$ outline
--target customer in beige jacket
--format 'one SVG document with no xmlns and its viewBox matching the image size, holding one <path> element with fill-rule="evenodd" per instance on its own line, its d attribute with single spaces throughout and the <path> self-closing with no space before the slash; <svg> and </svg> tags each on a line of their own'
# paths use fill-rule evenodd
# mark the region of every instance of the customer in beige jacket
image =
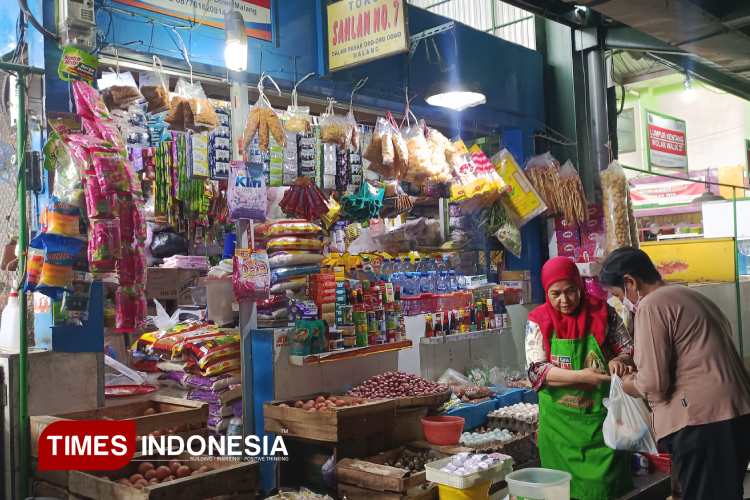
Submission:
<svg viewBox="0 0 750 500">
<path fill-rule="evenodd" d="M 624 247 L 612 252 L 607 259 L 600 274 L 600 281 L 634 313 L 634 359 L 638 372 L 626 379 L 623 388 L 630 396 L 646 398 L 652 411 L 653 429 L 660 448 L 672 454 L 681 486 L 684 500 L 741 500 L 743 496 L 743 483 L 750 459 L 750 378 L 734 345 L 729 321 L 717 305 L 703 295 L 687 287 L 665 283 L 644 251 L 630 247 Z"/>
</svg>

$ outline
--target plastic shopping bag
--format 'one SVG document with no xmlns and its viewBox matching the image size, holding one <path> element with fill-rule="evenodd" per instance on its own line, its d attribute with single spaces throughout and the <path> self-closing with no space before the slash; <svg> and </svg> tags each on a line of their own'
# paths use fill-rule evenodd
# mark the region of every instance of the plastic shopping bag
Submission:
<svg viewBox="0 0 750 500">
<path fill-rule="evenodd" d="M 604 441 L 606 445 L 616 450 L 645 453 L 655 455 L 659 455 L 650 426 L 650 414 L 644 402 L 640 399 L 632 398 L 623 391 L 621 378 L 613 374 L 611 384 L 610 397 L 603 400 L 603 404 L 609 411 L 603 425 L 603 431 Z"/>
</svg>

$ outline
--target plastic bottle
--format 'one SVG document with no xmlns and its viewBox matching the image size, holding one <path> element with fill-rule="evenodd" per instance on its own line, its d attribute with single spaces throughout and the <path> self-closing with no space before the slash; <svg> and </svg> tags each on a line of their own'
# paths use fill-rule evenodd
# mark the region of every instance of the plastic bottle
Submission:
<svg viewBox="0 0 750 500">
<path fill-rule="evenodd" d="M 369 259 L 365 258 L 363 261 L 363 268 L 367 281 L 374 282 L 378 281 L 376 276 L 375 269 Z"/>
<path fill-rule="evenodd" d="M 424 271 L 420 273 L 420 277 L 421 276 L 419 280 L 418 291 L 419 294 L 427 294 L 432 293 L 432 284 L 427 272 Z"/>
<path fill-rule="evenodd" d="M 449 289 L 449 293 L 453 293 L 459 291 L 459 287 L 458 282 L 455 275 L 455 271 L 450 269 L 449 274 L 448 281 Z"/>
<path fill-rule="evenodd" d="M 401 269 L 402 269 L 402 272 L 409 273 L 407 272 L 412 272 L 413 270 L 411 263 L 411 259 L 407 256 L 403 261 Z"/>
<path fill-rule="evenodd" d="M 361 264 L 357 266 L 356 278 L 360 283 L 364 283 L 365 281 L 369 281 L 368 276 L 367 276 L 362 264 Z"/>
<path fill-rule="evenodd" d="M 230 420 L 229 425 L 227 429 L 227 436 L 238 436 L 243 437 L 243 420 L 240 418 L 235 416 Z"/>
<path fill-rule="evenodd" d="M 428 274 L 428 278 L 430 282 L 431 291 L 429 292 L 432 294 L 436 294 L 436 290 L 438 278 L 436 271 L 428 271 L 427 274 Z"/>
<path fill-rule="evenodd" d="M 402 266 L 400 258 L 396 258 L 392 263 L 392 269 L 394 273 L 403 271 L 402 270 Z"/>
<path fill-rule="evenodd" d="M 393 274 L 393 266 L 391 263 L 389 259 L 383 259 L 383 264 L 381 265 L 379 269 L 380 278 L 387 277 Z"/>
<path fill-rule="evenodd" d="M 16 286 L 14 282 L 13 291 L 9 294 L 8 303 L 2 312 L 0 323 L 0 347 L 15 349 L 20 349 L 20 312 L 18 300 L 18 294 L 15 290 Z"/>
<path fill-rule="evenodd" d="M 431 258 L 428 264 L 428 270 L 431 271 L 439 272 L 438 264 L 437 263 L 436 258 Z"/>
<path fill-rule="evenodd" d="M 465 292 L 467 289 L 467 281 L 465 277 L 463 272 L 459 272 L 459 275 L 457 281 L 457 285 L 458 291 Z"/>
<path fill-rule="evenodd" d="M 437 295 L 447 295 L 452 292 L 450 292 L 450 286 L 448 278 L 448 274 L 446 271 L 442 271 L 437 281 L 436 290 Z"/>
<path fill-rule="evenodd" d="M 437 265 L 438 271 L 440 272 L 444 271 L 448 271 L 448 270 L 445 259 L 441 258 L 440 264 L 439 262 Z"/>
<path fill-rule="evenodd" d="M 406 279 L 404 280 L 403 295 L 405 297 L 414 297 L 416 294 L 417 286 L 418 284 L 413 272 L 406 272 Z"/>
</svg>

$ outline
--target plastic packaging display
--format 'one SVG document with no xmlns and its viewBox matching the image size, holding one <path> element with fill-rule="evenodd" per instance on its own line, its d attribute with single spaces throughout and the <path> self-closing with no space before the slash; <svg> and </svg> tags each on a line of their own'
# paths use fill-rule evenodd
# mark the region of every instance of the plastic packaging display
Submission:
<svg viewBox="0 0 750 500">
<path fill-rule="evenodd" d="M 637 222 L 634 212 L 634 208 L 631 193 L 630 195 L 629 182 L 628 185 L 628 193 L 627 197 L 628 203 L 628 213 L 629 225 L 631 240 L 631 245 L 636 248 L 640 248 L 640 233 Z"/>
<path fill-rule="evenodd" d="M 105 71 L 97 82 L 99 90 L 103 93 L 105 102 L 107 103 L 110 110 L 116 107 L 126 107 L 132 104 L 145 101 L 143 97 L 139 91 L 131 72 L 118 73 Z"/>
<path fill-rule="evenodd" d="M 641 399 L 632 398 L 623 391 L 622 381 L 618 375 L 612 375 L 611 385 L 609 398 L 604 398 L 603 403 L 608 411 L 602 430 L 605 444 L 613 449 L 631 452 L 637 452 L 658 455 L 655 439 L 651 432 L 650 423 L 651 419 L 649 411 Z"/>
<path fill-rule="evenodd" d="M 82 117 L 90 120 L 101 119 L 110 119 L 110 114 L 101 97 L 100 93 L 95 89 L 83 81 L 76 81 L 72 83 L 73 91 L 73 96 L 76 106 L 77 114 Z"/>
<path fill-rule="evenodd" d="M 518 229 L 547 209 L 545 202 L 526 177 L 516 160 L 506 148 L 491 157 L 491 162 L 506 184 L 511 187 L 510 194 L 504 198 L 505 204 L 518 219 Z"/>
<path fill-rule="evenodd" d="M 601 182 L 606 242 L 606 255 L 618 248 L 631 245 L 631 231 L 628 212 L 628 199 L 629 195 L 628 180 L 619 162 L 615 159 L 600 176 Z"/>
<path fill-rule="evenodd" d="M 408 154 L 408 167 L 403 178 L 404 181 L 420 184 L 426 178 L 432 174 L 432 152 L 429 147 L 424 134 L 425 126 L 424 121 L 420 120 L 413 124 L 407 124 L 407 126 L 402 128 L 402 134 L 406 142 Z"/>
<path fill-rule="evenodd" d="M 64 292 L 73 292 L 73 274 L 72 265 L 82 246 L 82 240 L 53 234 L 45 234 L 43 238 L 44 248 L 44 260 L 35 291 L 43 293 L 53 298 Z"/>
<path fill-rule="evenodd" d="M 231 161 L 230 166 L 229 188 L 227 194 L 227 202 L 230 218 L 234 221 L 242 219 L 251 219 L 263 222 L 266 218 L 268 202 L 266 192 L 265 180 L 262 169 L 262 165 L 257 164 Z"/>
<path fill-rule="evenodd" d="M 110 219 L 99 219 L 93 221 L 89 229 L 88 254 L 88 258 L 91 272 L 114 272 L 116 267 L 117 254 L 121 255 L 119 228 L 119 221 Z"/>
<path fill-rule="evenodd" d="M 295 106 L 289 105 L 287 112 L 287 117 L 284 126 L 285 130 L 289 131 L 304 132 L 309 132 L 311 129 L 311 122 L 309 106 Z"/>
<path fill-rule="evenodd" d="M 346 148 L 346 147 L 350 141 L 351 133 L 344 116 L 336 115 L 332 113 L 324 115 L 320 117 L 321 133 L 321 139 L 323 143 L 336 145 L 341 148 Z"/>
<path fill-rule="evenodd" d="M 47 234 L 76 237 L 79 233 L 79 229 L 80 211 L 79 207 L 64 200 L 60 200 L 53 196 L 50 201 L 47 214 L 48 220 Z"/>
<path fill-rule="evenodd" d="M 169 110 L 170 101 L 169 98 L 169 79 L 164 75 L 160 60 L 158 69 L 156 65 L 158 58 L 154 56 L 154 63 L 152 71 L 144 71 L 139 74 L 139 90 L 148 103 L 146 112 L 152 114 L 160 113 Z"/>
<path fill-rule="evenodd" d="M 270 269 L 266 252 L 261 250 L 245 249 L 236 249 L 233 263 L 233 278 L 232 278 L 234 298 L 237 303 L 250 302 L 259 302 L 269 298 L 270 284 Z"/>
</svg>

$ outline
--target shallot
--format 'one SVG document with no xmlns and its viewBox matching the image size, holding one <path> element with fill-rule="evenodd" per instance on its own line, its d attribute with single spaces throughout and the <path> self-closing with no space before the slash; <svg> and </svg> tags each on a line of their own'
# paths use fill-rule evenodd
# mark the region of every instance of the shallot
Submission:
<svg viewBox="0 0 750 500">
<path fill-rule="evenodd" d="M 385 374 L 377 375 L 350 390 L 346 395 L 359 398 L 385 399 L 431 395 L 446 392 L 448 389 L 446 385 L 427 380 L 419 376 L 400 371 L 398 372 L 386 372 Z"/>
</svg>

